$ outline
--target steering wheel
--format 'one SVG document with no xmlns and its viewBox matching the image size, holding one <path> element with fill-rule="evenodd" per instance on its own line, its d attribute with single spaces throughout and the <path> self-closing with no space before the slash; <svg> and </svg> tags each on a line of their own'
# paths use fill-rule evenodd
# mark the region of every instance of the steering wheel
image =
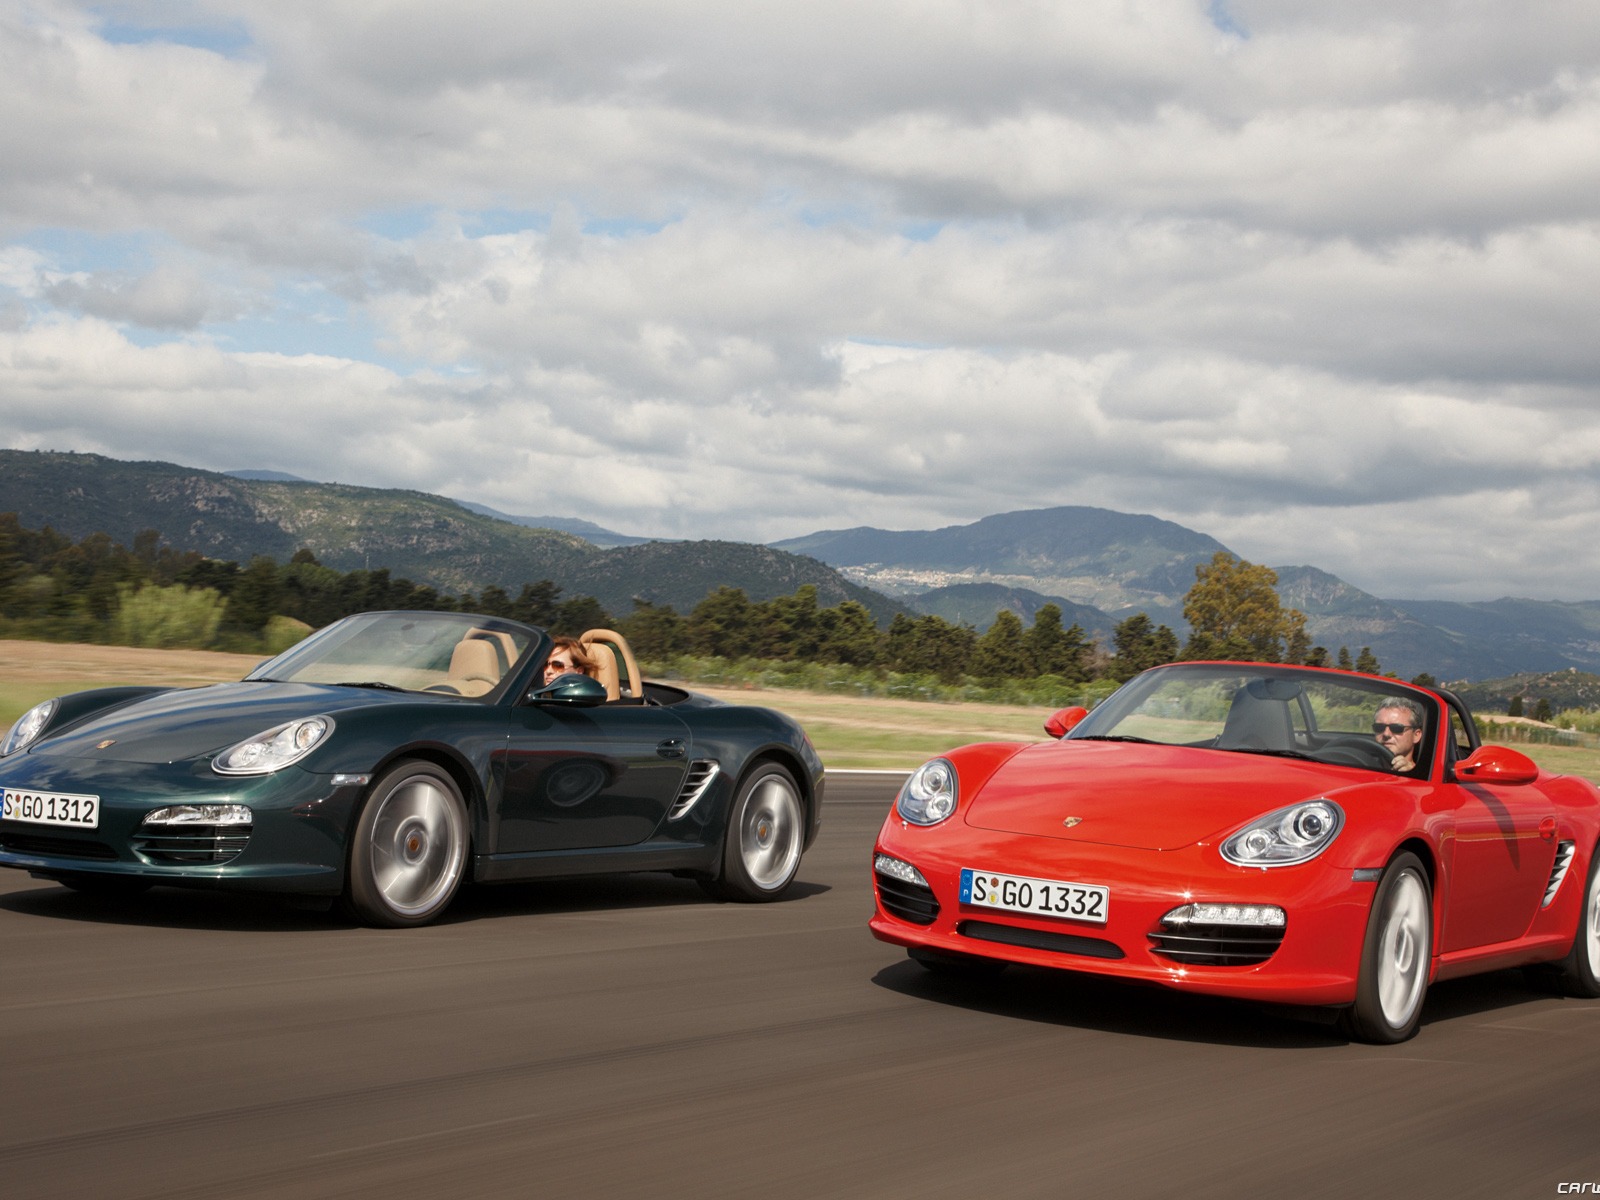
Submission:
<svg viewBox="0 0 1600 1200">
<path fill-rule="evenodd" d="M 1350 741 L 1327 747 L 1317 756 L 1326 762 L 1352 765 L 1387 771 L 1392 770 L 1392 755 L 1376 742 Z"/>
</svg>

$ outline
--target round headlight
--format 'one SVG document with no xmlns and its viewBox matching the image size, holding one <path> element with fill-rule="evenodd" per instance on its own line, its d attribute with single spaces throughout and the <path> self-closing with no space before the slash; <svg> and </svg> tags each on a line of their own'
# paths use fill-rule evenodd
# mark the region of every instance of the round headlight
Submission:
<svg viewBox="0 0 1600 1200">
<path fill-rule="evenodd" d="M 929 761 L 914 771 L 901 790 L 896 803 L 896 808 L 900 816 L 908 822 L 921 825 L 931 825 L 943 821 L 954 812 L 958 801 L 958 785 L 955 767 L 947 760 L 941 758 Z"/>
<path fill-rule="evenodd" d="M 1237 865 L 1261 868 L 1294 865 L 1308 861 L 1323 851 L 1334 839 L 1342 827 L 1343 811 L 1331 801 L 1319 798 L 1265 815 L 1223 841 L 1219 849 L 1226 860 Z"/>
<path fill-rule="evenodd" d="M 222 774 L 243 775 L 272 773 L 301 759 L 330 735 L 335 725 L 331 717 L 317 716 L 287 723 L 266 731 L 235 745 L 217 756 L 212 763 L 213 769 Z"/>
<path fill-rule="evenodd" d="M 50 699 L 32 707 L 13 724 L 0 747 L 0 757 L 7 756 L 23 749 L 37 738 L 52 717 L 57 707 L 57 699 Z"/>
</svg>

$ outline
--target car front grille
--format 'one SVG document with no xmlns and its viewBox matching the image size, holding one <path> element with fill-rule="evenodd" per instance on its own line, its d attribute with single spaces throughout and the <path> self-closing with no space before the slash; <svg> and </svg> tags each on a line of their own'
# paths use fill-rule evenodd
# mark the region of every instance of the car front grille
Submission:
<svg viewBox="0 0 1600 1200">
<path fill-rule="evenodd" d="M 0 834 L 0 848 L 10 852 L 64 858 L 73 858 L 104 861 L 115 861 L 117 857 L 115 850 L 102 843 L 71 838 L 14 833 Z"/>
<path fill-rule="evenodd" d="M 958 934 L 970 938 L 1025 948 L 1050 951 L 1106 959 L 1121 959 L 1125 957 L 1122 949 L 1113 943 L 1102 939 L 1081 935 L 1032 929 L 978 920 L 966 920 L 957 925 Z"/>
<path fill-rule="evenodd" d="M 931 925 L 936 919 L 941 908 L 930 887 L 909 882 L 875 871 L 880 902 L 884 910 L 891 915 L 907 922 L 919 925 Z"/>
<path fill-rule="evenodd" d="M 1185 964 L 1215 966 L 1257 966 L 1271 957 L 1281 945 L 1285 932 L 1283 927 L 1259 927 L 1187 924 L 1180 928 L 1163 926 L 1151 935 L 1151 953 Z"/>
<path fill-rule="evenodd" d="M 232 824 L 226 825 L 207 824 L 147 825 L 139 826 L 132 841 L 133 848 L 140 856 L 153 863 L 168 864 L 222 864 L 230 861 L 245 851 L 253 826 Z"/>
</svg>

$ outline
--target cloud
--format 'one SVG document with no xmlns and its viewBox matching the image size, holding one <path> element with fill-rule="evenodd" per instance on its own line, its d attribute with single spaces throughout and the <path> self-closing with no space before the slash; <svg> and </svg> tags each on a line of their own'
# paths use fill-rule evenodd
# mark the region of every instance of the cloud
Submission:
<svg viewBox="0 0 1600 1200">
<path fill-rule="evenodd" d="M 443 492 L 512 512 L 569 513 L 633 533 L 771 539 L 860 523 L 919 529 L 1067 502 L 1157 513 L 1214 535 L 1256 562 L 1317 564 L 1383 595 L 1600 597 L 1600 573 L 1570 548 L 1595 540 L 1600 469 L 1600 18 L 1588 0 L 1549 3 L 1535 21 L 1483 0 L 1445 6 L 1105 0 L 1070 6 L 985 4 L 970 0 L 829 0 L 780 12 L 722 0 L 369 6 L 188 0 L 152 5 L 38 0 L 0 15 L 0 441 Z"/>
</svg>

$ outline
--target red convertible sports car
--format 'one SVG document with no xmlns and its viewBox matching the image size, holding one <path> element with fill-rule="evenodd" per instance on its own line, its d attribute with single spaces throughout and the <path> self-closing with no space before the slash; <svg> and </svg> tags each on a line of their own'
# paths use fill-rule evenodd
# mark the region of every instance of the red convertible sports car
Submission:
<svg viewBox="0 0 1600 1200">
<path fill-rule="evenodd" d="M 1177 664 L 1145 671 L 1090 712 L 1064 709 L 1045 725 L 1055 742 L 968 745 L 920 766 L 903 786 L 875 842 L 873 933 L 931 970 L 983 974 L 1014 963 L 1098 974 L 1203 993 L 1336 1010 L 1349 1037 L 1379 1043 L 1401 1042 L 1416 1033 L 1429 982 L 1519 966 L 1570 995 L 1600 997 L 1600 790 L 1584 779 L 1547 774 L 1517 750 L 1482 744 L 1466 706 L 1452 693 L 1342 671 L 1232 662 Z"/>
</svg>

